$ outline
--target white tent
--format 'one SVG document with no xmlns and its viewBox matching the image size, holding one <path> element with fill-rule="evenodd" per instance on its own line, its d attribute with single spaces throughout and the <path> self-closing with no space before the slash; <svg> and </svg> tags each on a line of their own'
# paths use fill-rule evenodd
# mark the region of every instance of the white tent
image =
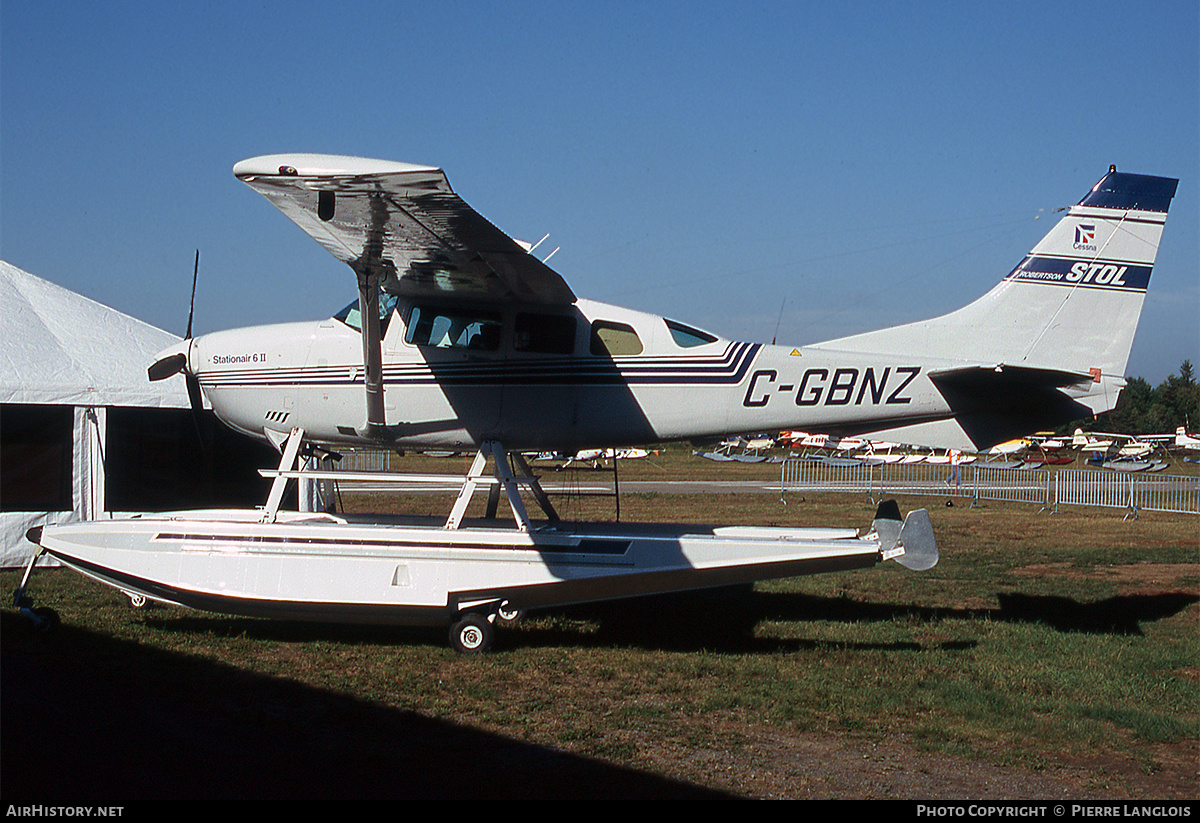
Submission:
<svg viewBox="0 0 1200 823">
<path fill-rule="evenodd" d="M 188 409 L 188 398 L 181 378 L 150 383 L 146 370 L 157 354 L 181 338 L 34 276 L 0 260 L 0 434 L 4 435 L 4 462 L 0 466 L 5 494 L 0 500 L 0 567 L 10 567 L 27 561 L 34 548 L 23 537 L 29 527 L 43 523 L 105 516 L 105 451 L 109 409 L 118 408 Z M 28 510 L 30 501 L 55 500 L 54 510 Z M 49 494 L 25 493 L 37 487 L 53 490 Z"/>
<path fill-rule="evenodd" d="M 188 408 L 188 398 L 182 381 L 169 380 L 150 383 L 146 370 L 157 354 L 181 338 L 42 279 L 0 260 L 0 306 L 4 307 L 0 319 L 0 402 L 51 405 L 67 404 L 85 407 L 110 406 L 146 406 L 160 408 Z"/>
<path fill-rule="evenodd" d="M 146 370 L 160 352 L 182 339 L 0 261 L 0 569 L 26 564 L 36 550 L 24 537 L 30 527 L 51 522 L 104 518 L 137 512 L 261 505 L 270 484 L 257 470 L 278 464 L 278 454 L 264 442 L 251 440 L 219 423 L 211 410 L 193 416 L 182 376 L 150 383 Z M 309 510 L 322 505 L 316 484 L 307 483 L 295 502 Z"/>
</svg>

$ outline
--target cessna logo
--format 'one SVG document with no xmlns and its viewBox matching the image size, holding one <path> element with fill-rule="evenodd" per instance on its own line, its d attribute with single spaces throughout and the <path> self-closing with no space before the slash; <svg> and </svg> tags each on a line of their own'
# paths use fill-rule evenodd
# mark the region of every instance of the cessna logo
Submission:
<svg viewBox="0 0 1200 823">
<path fill-rule="evenodd" d="M 812 368 L 805 371 L 798 384 L 779 382 L 777 370 L 757 370 L 752 374 L 743 402 L 744 407 L 762 407 L 767 405 L 773 393 L 794 394 L 795 406 L 831 406 L 896 404 L 903 405 L 911 402 L 912 398 L 906 394 L 906 389 L 920 372 L 920 367 L 886 367 L 881 372 L 874 369 L 841 368 L 832 371 L 821 368 Z"/>
<path fill-rule="evenodd" d="M 1075 240 L 1073 245 L 1073 249 L 1085 251 L 1096 251 L 1095 241 L 1096 231 L 1095 225 L 1081 225 L 1075 227 Z"/>
</svg>

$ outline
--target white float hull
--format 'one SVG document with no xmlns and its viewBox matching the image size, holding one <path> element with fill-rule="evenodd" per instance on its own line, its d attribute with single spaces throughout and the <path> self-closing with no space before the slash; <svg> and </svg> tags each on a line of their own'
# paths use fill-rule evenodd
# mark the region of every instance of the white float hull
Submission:
<svg viewBox="0 0 1200 823">
<path fill-rule="evenodd" d="M 253 511 L 200 511 L 44 527 L 38 541 L 49 554 L 81 573 L 133 595 L 219 613 L 341 622 L 405 624 L 447 624 L 461 613 L 508 601 L 512 608 L 529 609 L 874 566 L 881 558 L 881 544 L 875 537 L 857 537 L 855 530 L 668 525 L 560 524 L 527 532 L 501 525 L 467 526 L 452 530 L 412 521 L 362 522 L 316 515 L 292 515 L 274 523 L 258 523 Z"/>
</svg>

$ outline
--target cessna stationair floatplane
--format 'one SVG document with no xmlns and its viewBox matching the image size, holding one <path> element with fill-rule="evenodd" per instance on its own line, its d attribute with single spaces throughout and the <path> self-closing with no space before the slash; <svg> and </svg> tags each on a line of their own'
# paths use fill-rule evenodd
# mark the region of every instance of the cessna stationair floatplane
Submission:
<svg viewBox="0 0 1200 823">
<path fill-rule="evenodd" d="M 129 595 L 225 613 L 339 621 L 449 625 L 454 646 L 472 652 L 490 644 L 496 622 L 519 610 L 871 566 L 889 558 L 918 571 L 936 564 L 937 549 L 927 513 L 883 505 L 867 535 L 851 529 L 726 527 L 566 523 L 560 520 L 520 453 L 718 438 L 734 433 L 794 429 L 849 435 L 886 432 L 889 440 L 976 450 L 1110 409 L 1116 401 L 1176 180 L 1110 171 L 997 286 L 967 307 L 938 318 L 798 348 L 732 341 L 663 317 L 579 299 L 556 271 L 465 204 L 439 168 L 348 157 L 295 154 L 240 161 L 232 171 L 355 272 L 359 299 L 328 320 L 217 332 L 182 341 L 149 368 L 152 381 L 183 373 L 194 399 L 201 390 L 220 419 L 242 433 L 272 441 L 282 454 L 265 507 L 249 511 L 197 511 L 49 526 L 30 532 L 42 552 Z M 479 451 L 447 519 L 434 523 L 279 510 L 285 483 L 294 477 L 360 479 L 363 475 L 306 468 L 302 448 L 342 446 Z M 488 518 L 466 519 L 468 500 L 489 488 Z M 532 521 L 522 501 L 521 488 L 539 502 L 546 518 Z M 502 492 L 513 510 L 513 522 L 493 518 Z"/>
</svg>

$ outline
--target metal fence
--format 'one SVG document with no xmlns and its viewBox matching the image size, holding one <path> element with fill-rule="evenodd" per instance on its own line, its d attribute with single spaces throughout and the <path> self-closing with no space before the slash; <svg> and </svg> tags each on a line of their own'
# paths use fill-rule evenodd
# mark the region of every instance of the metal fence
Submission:
<svg viewBox="0 0 1200 823">
<path fill-rule="evenodd" d="M 344 471 L 392 471 L 391 459 L 394 453 L 389 450 L 366 448 L 339 449 L 342 459 L 336 463 L 336 469 Z"/>
<path fill-rule="evenodd" d="M 910 463 L 874 464 L 852 458 L 836 459 L 787 458 L 781 465 L 781 492 L 838 492 L 863 494 L 875 502 L 888 495 L 905 494 L 971 499 L 972 505 L 984 500 L 1032 503 L 1053 510 L 1066 505 L 1096 506 L 1126 509 L 1127 517 L 1141 510 L 1200 514 L 1200 477 L 1172 476 L 1093 469 L 1033 469 L 992 467 L 983 462 L 960 466 L 957 477 L 949 464 Z M 337 469 L 349 471 L 392 471 L 391 452 L 371 449 L 347 449 Z"/>
<path fill-rule="evenodd" d="M 1055 505 L 1083 505 L 1125 508 L 1128 516 L 1141 510 L 1200 514 L 1200 478 L 1194 477 L 1126 473 L 1111 471 L 1083 470 L 1068 469 L 1055 472 Z"/>
<path fill-rule="evenodd" d="M 1200 514 L 1200 478 L 1135 474 L 1108 470 L 1057 470 L 990 467 L 986 463 L 961 466 L 956 477 L 953 467 L 945 464 L 904 464 L 852 465 L 850 461 L 791 458 L 784 461 L 781 471 L 781 494 L 798 491 L 863 493 L 875 501 L 889 494 L 927 495 L 946 497 L 970 498 L 973 504 L 985 500 L 1031 503 L 1053 510 L 1060 505 L 1106 506 L 1124 508 L 1131 514 L 1141 510 Z"/>
<path fill-rule="evenodd" d="M 783 461 L 781 471 L 781 493 L 789 491 L 837 491 L 863 493 L 876 498 L 882 477 L 877 466 L 858 461 L 822 461 L 807 459 L 789 459 Z"/>
<path fill-rule="evenodd" d="M 866 464 L 858 460 L 830 461 L 799 458 L 784 460 L 781 477 L 781 493 L 792 491 L 840 491 L 866 494 L 874 501 L 891 494 L 930 495 L 968 498 L 973 501 L 994 500 L 1035 503 L 1047 506 L 1051 503 L 1051 474 L 1044 470 L 1008 469 L 971 465 L 953 467 L 947 464 L 914 463 L 910 464 Z"/>
<path fill-rule="evenodd" d="M 1132 474 L 1083 470 L 1062 470 L 1056 473 L 1055 488 L 1055 497 L 1056 503 L 1067 505 L 1076 505 L 1132 508 Z"/>
</svg>

